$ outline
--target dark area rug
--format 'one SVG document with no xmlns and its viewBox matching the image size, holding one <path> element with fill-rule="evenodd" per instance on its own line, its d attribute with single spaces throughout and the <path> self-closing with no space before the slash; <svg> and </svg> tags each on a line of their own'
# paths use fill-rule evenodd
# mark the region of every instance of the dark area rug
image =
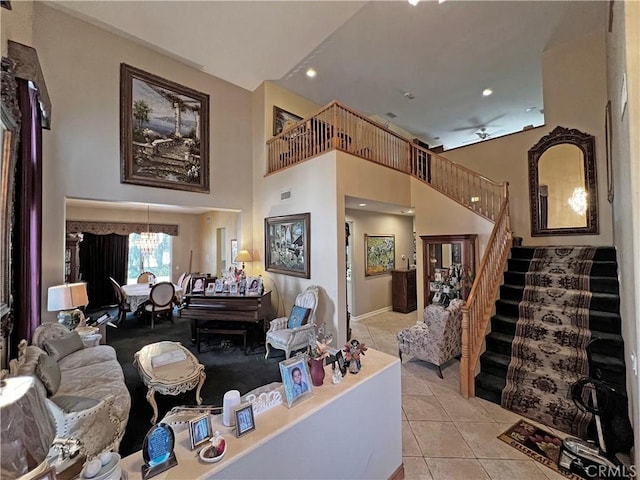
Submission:
<svg viewBox="0 0 640 480">
<path fill-rule="evenodd" d="M 152 331 L 148 324 L 129 314 L 126 320 L 117 328 L 107 328 L 107 343 L 115 348 L 119 362 L 123 368 L 126 384 L 132 398 L 132 404 L 126 431 L 120 446 L 120 455 L 125 456 L 141 449 L 144 437 L 151 426 L 152 409 L 146 399 L 147 388 L 145 387 L 133 362 L 135 353 L 146 345 L 165 340 L 179 342 L 193 353 L 205 367 L 206 379 L 201 391 L 204 405 L 221 406 L 224 393 L 229 390 L 236 389 L 243 395 L 249 391 L 262 385 L 281 380 L 278 363 L 284 359 L 284 351 L 271 349 L 269 360 L 265 360 L 264 335 L 260 332 L 253 332 L 248 341 L 249 348 L 246 356 L 242 344 L 242 339 L 237 336 L 226 337 L 211 335 L 201 343 L 201 353 L 198 354 L 196 345 L 191 343 L 190 324 L 188 319 L 174 316 L 174 325 L 165 319 L 159 320 Z M 173 407 L 179 405 L 196 405 L 194 390 L 175 396 L 155 395 L 158 406 L 158 422 Z"/>
<path fill-rule="evenodd" d="M 561 442 L 561 439 L 555 435 L 535 426 L 524 420 L 520 420 L 498 437 L 501 440 L 540 463 L 553 470 L 559 474 L 571 480 L 584 480 L 583 478 L 575 474 L 562 471 L 557 465 Z"/>
</svg>

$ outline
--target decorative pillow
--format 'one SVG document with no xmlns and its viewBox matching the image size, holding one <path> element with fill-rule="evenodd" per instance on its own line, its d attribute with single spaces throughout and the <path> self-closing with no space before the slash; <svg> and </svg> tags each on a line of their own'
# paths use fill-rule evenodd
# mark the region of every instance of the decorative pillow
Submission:
<svg viewBox="0 0 640 480">
<path fill-rule="evenodd" d="M 287 328 L 291 329 L 302 325 L 306 323 L 308 319 L 311 309 L 298 306 L 294 305 L 289 316 L 287 324 Z"/>
<path fill-rule="evenodd" d="M 66 413 L 77 412 L 89 409 L 94 407 L 100 403 L 100 401 L 92 398 L 79 396 L 65 395 L 61 395 L 50 399 Z"/>
<path fill-rule="evenodd" d="M 43 346 L 47 353 L 57 361 L 76 351 L 85 348 L 79 335 L 76 331 L 70 331 L 69 334 L 62 337 L 55 338 L 45 341 Z"/>
<path fill-rule="evenodd" d="M 59 387 L 61 379 L 61 372 L 56 360 L 50 356 L 42 353 L 39 358 L 35 373 L 44 385 L 49 395 L 54 395 L 57 391 Z"/>
</svg>

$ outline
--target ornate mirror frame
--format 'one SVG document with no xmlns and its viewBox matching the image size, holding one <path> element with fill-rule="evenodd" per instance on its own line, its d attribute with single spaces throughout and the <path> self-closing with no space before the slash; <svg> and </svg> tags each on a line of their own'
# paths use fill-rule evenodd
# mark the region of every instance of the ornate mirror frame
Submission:
<svg viewBox="0 0 640 480">
<path fill-rule="evenodd" d="M 529 187 L 531 218 L 531 236 L 538 236 L 576 235 L 599 234 L 598 213 L 597 180 L 595 162 L 595 140 L 593 136 L 575 129 L 570 129 L 558 126 L 554 130 L 539 140 L 528 152 Z M 576 145 L 583 153 L 584 163 L 585 185 L 588 197 L 588 203 L 586 213 L 586 227 L 555 228 L 544 228 L 541 224 L 541 216 L 539 198 L 539 177 L 538 166 L 540 158 L 550 148 L 562 144 Z"/>
<path fill-rule="evenodd" d="M 17 147 L 19 138 L 20 122 L 20 113 L 18 104 L 17 85 L 14 72 L 15 63 L 7 58 L 1 58 L 1 91 L 0 118 L 2 122 L 2 156 L 0 162 L 0 278 L 0 334 L 3 340 L 7 338 L 12 330 L 11 311 L 12 278 L 11 271 L 11 235 L 14 217 L 14 194 L 15 174 L 17 159 Z"/>
</svg>

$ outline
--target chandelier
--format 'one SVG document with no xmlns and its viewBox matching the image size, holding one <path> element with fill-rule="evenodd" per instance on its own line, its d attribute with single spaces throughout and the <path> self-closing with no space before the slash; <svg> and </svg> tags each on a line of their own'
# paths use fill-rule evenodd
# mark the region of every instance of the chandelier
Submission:
<svg viewBox="0 0 640 480">
<path fill-rule="evenodd" d="M 580 215 L 584 215 L 586 211 L 587 207 L 587 194 L 584 187 L 576 187 L 568 201 L 569 206 L 573 209 L 576 214 Z"/>
<path fill-rule="evenodd" d="M 149 213 L 149 206 L 147 206 L 147 231 L 141 232 L 136 243 L 141 252 L 141 256 L 149 256 L 155 253 L 161 241 L 158 234 L 150 232 Z"/>
</svg>

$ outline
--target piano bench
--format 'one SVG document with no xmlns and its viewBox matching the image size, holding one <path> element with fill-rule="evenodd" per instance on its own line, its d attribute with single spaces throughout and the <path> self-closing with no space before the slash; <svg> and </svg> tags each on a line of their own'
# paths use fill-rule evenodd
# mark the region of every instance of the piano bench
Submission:
<svg viewBox="0 0 640 480">
<path fill-rule="evenodd" d="M 200 346 L 201 344 L 201 340 L 200 335 L 203 334 L 236 335 L 242 335 L 245 355 L 247 355 L 247 330 L 243 328 L 232 328 L 228 326 L 228 324 L 212 322 L 207 322 L 206 324 L 196 327 L 196 341 L 198 354 L 201 352 Z"/>
</svg>

